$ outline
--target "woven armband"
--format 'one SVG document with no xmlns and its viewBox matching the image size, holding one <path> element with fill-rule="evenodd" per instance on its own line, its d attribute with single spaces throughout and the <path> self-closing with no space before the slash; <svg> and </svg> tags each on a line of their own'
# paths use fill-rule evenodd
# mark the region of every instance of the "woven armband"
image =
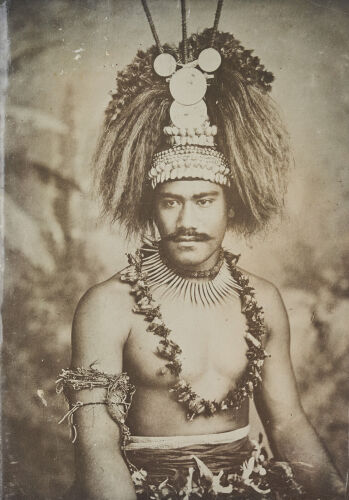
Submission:
<svg viewBox="0 0 349 500">
<path fill-rule="evenodd" d="M 110 375 L 95 369 L 90 366 L 89 368 L 63 369 L 56 382 L 56 389 L 57 393 L 66 393 L 68 389 L 75 390 L 75 391 L 98 388 L 102 388 L 106 389 L 106 395 L 104 400 L 99 402 L 90 402 L 86 403 L 79 401 L 70 406 L 69 410 L 58 423 L 62 423 L 67 418 L 72 427 L 73 435 L 72 441 L 75 442 L 77 435 L 76 427 L 73 421 L 73 416 L 76 411 L 83 406 L 102 404 L 106 405 L 109 413 L 119 426 L 121 431 L 121 445 L 123 449 L 126 444 L 130 435 L 129 429 L 125 423 L 135 389 L 135 388 L 130 382 L 129 377 L 125 372 L 117 375 Z"/>
</svg>

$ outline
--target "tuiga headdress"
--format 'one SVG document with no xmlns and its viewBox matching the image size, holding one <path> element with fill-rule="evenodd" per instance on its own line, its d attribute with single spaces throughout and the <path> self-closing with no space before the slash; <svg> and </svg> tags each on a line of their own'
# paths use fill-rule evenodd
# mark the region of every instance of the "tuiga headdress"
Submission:
<svg viewBox="0 0 349 500">
<path fill-rule="evenodd" d="M 183 38 L 178 46 L 161 45 L 146 0 L 141 0 L 156 44 L 145 52 L 139 51 L 133 62 L 117 75 L 117 88 L 106 111 L 106 119 L 95 157 L 104 212 L 110 214 L 113 221 L 119 220 L 130 233 L 142 232 L 151 225 L 154 190 L 159 183 L 183 179 L 202 179 L 224 186 L 228 203 L 234 208 L 234 227 L 245 233 L 251 233 L 265 226 L 271 216 L 281 210 L 285 189 L 285 176 L 289 163 L 288 137 L 275 106 L 269 95 L 273 75 L 264 68 L 258 57 L 252 55 L 253 50 L 245 50 L 231 34 L 217 31 L 223 0 L 218 0 L 213 27 L 187 37 L 186 2 L 181 0 Z"/>
</svg>

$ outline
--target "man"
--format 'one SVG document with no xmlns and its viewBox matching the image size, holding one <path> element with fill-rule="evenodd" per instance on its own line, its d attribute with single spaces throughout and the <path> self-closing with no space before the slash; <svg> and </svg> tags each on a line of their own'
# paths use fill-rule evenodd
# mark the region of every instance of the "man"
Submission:
<svg viewBox="0 0 349 500">
<path fill-rule="evenodd" d="M 275 498 L 270 479 L 263 481 L 269 465 L 248 439 L 249 396 L 253 396 L 276 459 L 292 463 L 298 480 L 309 490 L 306 497 L 341 498 L 343 485 L 301 408 L 289 355 L 289 325 L 283 302 L 274 285 L 237 267 L 237 258 L 221 249 L 227 229 L 251 233 L 264 227 L 282 205 L 288 161 L 287 137 L 267 92 L 273 76 L 229 34 L 207 30 L 184 41 L 179 49 L 167 47 L 159 61 L 155 47 L 138 55 L 133 64 L 119 74 L 118 91 L 111 100 L 96 160 L 100 168 L 100 188 L 105 211 L 124 224 L 129 232 L 159 232 L 158 241 L 146 242 L 138 254 L 129 257 L 129 267 L 88 291 L 78 304 L 73 325 L 71 370 L 64 372 L 60 381 L 68 388 L 74 422 L 76 449 L 76 498 L 135 500 L 135 484 L 142 496 L 156 490 L 159 498 L 177 498 L 192 494 L 208 495 L 225 493 L 233 498 L 258 498 L 257 494 Z M 297 486 L 283 498 L 296 498 Z"/>
</svg>

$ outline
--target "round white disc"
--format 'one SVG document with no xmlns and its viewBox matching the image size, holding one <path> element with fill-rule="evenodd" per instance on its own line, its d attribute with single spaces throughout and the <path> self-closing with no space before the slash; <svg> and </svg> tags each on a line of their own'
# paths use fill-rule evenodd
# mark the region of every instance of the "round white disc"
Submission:
<svg viewBox="0 0 349 500">
<path fill-rule="evenodd" d="M 199 70 L 195 68 L 185 67 L 175 72 L 171 78 L 169 86 L 171 94 L 176 101 L 184 105 L 191 105 L 196 103 L 204 97 L 207 86 L 206 79 L 203 73 Z"/>
<path fill-rule="evenodd" d="M 213 48 L 208 48 L 203 50 L 202 50 L 200 54 L 199 53 L 198 63 L 199 65 L 202 70 L 208 72 L 212 72 L 219 68 L 221 64 L 221 56 L 219 52 L 215 49 Z"/>
<path fill-rule="evenodd" d="M 167 77 L 171 75 L 175 72 L 177 64 L 175 59 L 171 54 L 165 53 L 160 53 L 155 59 L 153 64 L 155 72 L 160 76 L 165 77 Z"/>
<path fill-rule="evenodd" d="M 170 110 L 170 116 L 173 123 L 176 127 L 188 129 L 189 128 L 196 128 L 202 126 L 207 119 L 207 107 L 204 101 L 201 100 L 195 104 L 191 105 L 183 105 L 175 101 L 172 104 Z"/>
</svg>

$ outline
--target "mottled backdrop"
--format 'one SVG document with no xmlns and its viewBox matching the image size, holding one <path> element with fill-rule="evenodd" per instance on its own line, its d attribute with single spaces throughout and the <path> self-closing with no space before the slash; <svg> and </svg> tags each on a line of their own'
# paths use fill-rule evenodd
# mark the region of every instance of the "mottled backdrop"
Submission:
<svg viewBox="0 0 349 500">
<path fill-rule="evenodd" d="M 8 2 L 11 57 L 6 123 L 6 252 L 5 301 L 3 305 L 4 341 L 4 391 L 5 499 L 59 499 L 73 478 L 73 451 L 69 441 L 68 426 L 56 424 L 65 410 L 64 398 L 55 395 L 54 381 L 59 370 L 69 364 L 70 326 L 75 305 L 85 289 L 125 266 L 125 242 L 117 227 L 112 228 L 98 218 L 98 204 L 91 191 L 91 158 L 110 90 L 115 89 L 115 72 L 130 61 L 138 48 L 146 48 L 153 43 L 140 0 L 14 0 Z M 267 68 L 275 73 L 274 96 L 281 106 L 292 140 L 294 159 L 284 217 L 280 223 L 264 235 L 244 243 L 232 235 L 226 245 L 242 254 L 241 265 L 275 282 L 283 294 L 293 330 L 292 350 L 303 403 L 311 420 L 326 443 L 336 463 L 343 471 L 346 466 L 346 372 L 348 356 L 349 284 L 348 277 L 349 259 L 347 222 L 349 209 L 348 159 L 349 63 L 349 3 L 345 0 L 226 0 L 220 28 L 234 33 L 246 48 L 253 48 Z M 149 4 L 161 39 L 176 42 L 180 37 L 180 8 L 177 0 L 150 0 Z M 212 24 L 215 6 L 212 0 L 191 0 L 189 22 L 192 32 Z"/>
</svg>

